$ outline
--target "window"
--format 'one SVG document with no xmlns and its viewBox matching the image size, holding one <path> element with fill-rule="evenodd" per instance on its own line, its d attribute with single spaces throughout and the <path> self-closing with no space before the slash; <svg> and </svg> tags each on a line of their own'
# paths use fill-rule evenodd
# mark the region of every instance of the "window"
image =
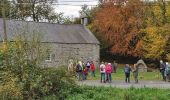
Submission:
<svg viewBox="0 0 170 100">
<path fill-rule="evenodd" d="M 52 61 L 52 54 L 49 52 L 47 52 L 47 56 L 45 61 Z"/>
</svg>

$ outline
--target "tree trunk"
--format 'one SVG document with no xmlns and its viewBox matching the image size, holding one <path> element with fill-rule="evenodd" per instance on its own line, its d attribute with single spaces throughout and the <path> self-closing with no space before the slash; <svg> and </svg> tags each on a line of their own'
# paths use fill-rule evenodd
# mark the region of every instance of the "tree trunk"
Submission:
<svg viewBox="0 0 170 100">
<path fill-rule="evenodd" d="M 163 24 L 165 24 L 167 20 L 166 19 L 166 5 L 165 0 L 161 0 L 161 6 L 163 21 L 162 19 Z"/>
</svg>

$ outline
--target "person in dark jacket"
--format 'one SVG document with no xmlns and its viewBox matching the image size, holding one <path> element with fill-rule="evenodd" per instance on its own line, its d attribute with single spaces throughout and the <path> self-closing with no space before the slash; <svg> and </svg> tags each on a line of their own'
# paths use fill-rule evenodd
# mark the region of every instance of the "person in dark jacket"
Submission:
<svg viewBox="0 0 170 100">
<path fill-rule="evenodd" d="M 79 81 L 82 80 L 83 80 L 83 66 L 81 61 L 79 61 L 76 67 L 77 77 Z"/>
<path fill-rule="evenodd" d="M 125 82 L 128 83 L 126 82 L 130 83 L 130 75 L 131 69 L 129 65 L 127 63 L 124 68 L 125 76 Z"/>
<path fill-rule="evenodd" d="M 160 72 L 164 81 L 166 81 L 165 70 L 166 66 L 164 62 L 161 60 L 160 61 Z"/>
</svg>

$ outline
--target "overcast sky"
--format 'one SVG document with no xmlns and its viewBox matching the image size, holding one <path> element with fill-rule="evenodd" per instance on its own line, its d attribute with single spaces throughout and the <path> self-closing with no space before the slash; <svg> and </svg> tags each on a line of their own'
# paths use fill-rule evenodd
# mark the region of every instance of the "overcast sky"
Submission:
<svg viewBox="0 0 170 100">
<path fill-rule="evenodd" d="M 56 12 L 63 12 L 65 16 L 76 17 L 80 16 L 79 15 L 79 11 L 81 10 L 81 6 L 85 4 L 89 5 L 89 7 L 92 7 L 98 4 L 98 0 L 58 0 L 58 2 L 56 6 L 55 4 Z"/>
<path fill-rule="evenodd" d="M 79 15 L 79 11 L 81 10 L 81 6 L 85 4 L 89 5 L 89 7 L 93 7 L 98 4 L 98 0 L 56 0 L 54 1 L 58 2 L 55 6 L 56 12 L 63 12 L 65 16 L 76 17 L 80 16 Z M 144 1 L 158 1 L 156 0 L 141 0 Z M 166 1 L 170 1 L 170 0 L 164 0 Z"/>
</svg>

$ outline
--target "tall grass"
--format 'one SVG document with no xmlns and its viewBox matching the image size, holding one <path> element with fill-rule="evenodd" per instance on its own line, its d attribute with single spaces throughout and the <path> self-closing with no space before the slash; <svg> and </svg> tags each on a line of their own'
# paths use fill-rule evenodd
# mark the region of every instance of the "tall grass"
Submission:
<svg viewBox="0 0 170 100">
<path fill-rule="evenodd" d="M 147 88 L 143 88 L 137 89 L 135 88 L 123 89 L 108 87 L 98 87 L 82 86 L 84 87 L 80 87 L 81 92 L 77 93 L 77 92 L 70 94 L 69 95 L 65 100 L 169 100 L 170 92 L 169 94 L 170 89 L 163 89 Z"/>
</svg>

